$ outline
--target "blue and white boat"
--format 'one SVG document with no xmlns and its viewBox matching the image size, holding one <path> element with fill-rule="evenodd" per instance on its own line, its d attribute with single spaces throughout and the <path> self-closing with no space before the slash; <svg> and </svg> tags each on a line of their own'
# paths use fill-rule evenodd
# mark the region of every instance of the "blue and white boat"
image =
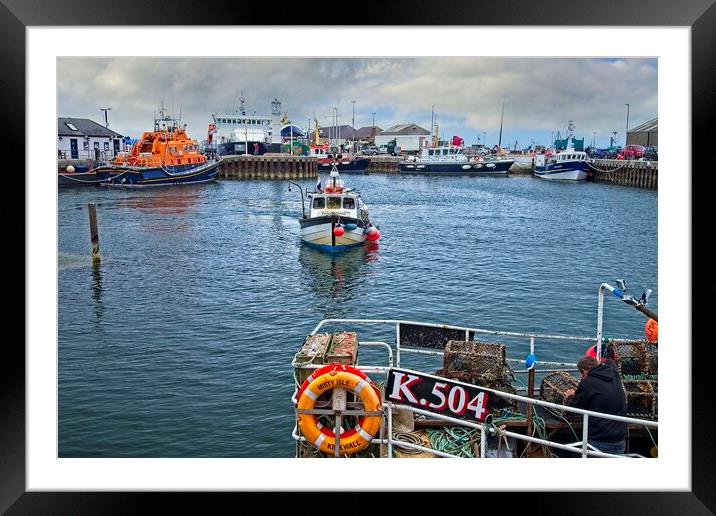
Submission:
<svg viewBox="0 0 716 516">
<path fill-rule="evenodd" d="M 335 165 L 329 174 L 320 174 L 318 183 L 314 192 L 306 192 L 306 197 L 308 201 L 308 213 L 304 207 L 302 216 L 299 220 L 301 237 L 302 241 L 309 246 L 325 251 L 332 252 L 340 251 L 362 245 L 366 241 L 376 241 L 380 236 L 380 231 L 374 226 L 369 217 L 368 208 L 357 191 L 345 187 Z"/>
<path fill-rule="evenodd" d="M 425 174 L 448 175 L 506 175 L 515 162 L 513 159 L 478 158 L 474 160 L 465 155 L 462 147 L 453 145 L 444 145 L 435 147 L 423 148 L 420 155 L 409 159 L 399 165 L 400 174 Z"/>
<path fill-rule="evenodd" d="M 587 179 L 591 171 L 590 159 L 586 152 L 575 150 L 574 145 L 572 131 L 574 127 L 570 121 L 568 132 L 568 141 L 566 149 L 550 156 L 543 154 L 539 154 L 535 156 L 535 161 L 534 176 L 544 179 L 550 180 L 573 181 L 583 181 Z"/>
</svg>

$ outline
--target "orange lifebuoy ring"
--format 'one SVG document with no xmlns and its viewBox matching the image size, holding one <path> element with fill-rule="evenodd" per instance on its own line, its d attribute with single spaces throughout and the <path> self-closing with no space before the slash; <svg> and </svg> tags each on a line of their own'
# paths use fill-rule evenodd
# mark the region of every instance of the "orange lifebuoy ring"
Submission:
<svg viewBox="0 0 716 516">
<path fill-rule="evenodd" d="M 324 188 L 324 191 L 327 193 L 333 193 L 334 189 L 332 188 L 334 187 L 328 186 Z"/>
<path fill-rule="evenodd" d="M 320 395 L 334 388 L 339 387 L 353 392 L 360 398 L 366 411 L 379 411 L 381 407 L 381 401 L 377 390 L 368 377 L 353 367 L 339 364 L 331 364 L 323 374 L 317 375 L 321 368 L 308 378 L 313 378 L 300 392 L 297 408 L 309 410 L 313 409 L 316 401 Z M 380 427 L 381 415 L 362 416 L 356 426 L 340 434 L 339 439 L 340 452 L 345 455 L 354 454 L 368 446 Z M 336 438 L 334 432 L 318 422 L 316 415 L 305 413 L 298 413 L 298 426 L 305 438 L 315 447 L 323 452 L 331 454 L 335 453 Z"/>
</svg>

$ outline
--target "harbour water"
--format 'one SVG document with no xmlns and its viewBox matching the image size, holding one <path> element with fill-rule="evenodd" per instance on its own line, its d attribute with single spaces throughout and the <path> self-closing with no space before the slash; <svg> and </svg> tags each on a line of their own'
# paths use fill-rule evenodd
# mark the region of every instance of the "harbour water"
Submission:
<svg viewBox="0 0 716 516">
<path fill-rule="evenodd" d="M 626 277 L 634 295 L 653 287 L 649 308 L 658 311 L 657 258 L 657 192 L 594 183 L 566 184 L 541 181 L 531 177 L 413 177 L 375 174 L 344 176 L 348 186 L 358 188 L 383 236 L 378 243 L 333 257 L 301 245 L 299 234 L 300 197 L 295 187 L 289 192 L 285 181 L 219 181 L 214 184 L 141 190 L 90 188 L 61 190 L 58 198 L 59 234 L 59 457 L 293 457 L 292 358 L 305 337 L 321 319 L 330 317 L 395 318 L 517 331 L 588 336 L 595 334 L 598 284 Z M 606 300 L 605 335 L 643 338 L 645 317 L 614 299 Z M 86 204 L 97 202 L 102 263 L 92 267 Z M 576 362 L 584 349 L 571 345 L 539 350 L 538 359 Z M 312 188 L 313 179 L 301 182 Z"/>
</svg>

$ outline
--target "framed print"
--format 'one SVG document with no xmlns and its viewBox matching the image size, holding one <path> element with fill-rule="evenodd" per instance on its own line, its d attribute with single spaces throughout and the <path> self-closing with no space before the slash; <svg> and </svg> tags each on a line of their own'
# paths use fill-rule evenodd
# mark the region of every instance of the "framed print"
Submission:
<svg viewBox="0 0 716 516">
<path fill-rule="evenodd" d="M 26 178 L 25 349 L 11 347 L 2 393 L 0 510 L 9 514 L 128 512 L 157 492 L 341 491 L 521 492 L 519 500 L 565 513 L 713 513 L 713 445 L 708 435 L 713 421 L 705 383 L 711 350 L 692 345 L 691 244 L 692 170 L 708 144 L 705 125 L 712 103 L 715 8 L 710 1 L 607 4 L 508 1 L 496 6 L 461 1 L 447 10 L 396 3 L 369 17 L 361 7 L 339 27 L 328 16 L 313 20 L 309 8 L 259 14 L 255 6 L 234 3 L 218 22 L 212 9 L 182 0 L 170 10 L 140 2 L 96 8 L 82 1 L 59 4 L 3 0 L 4 111 L 15 134 L 26 134 L 15 163 L 24 165 Z M 508 439 L 511 426 L 492 425 L 513 455 L 505 462 L 501 443 L 494 453 L 479 424 L 520 412 L 518 403 L 508 411 L 476 377 L 444 376 L 478 344 L 498 356 L 503 341 L 515 376 L 535 379 L 526 362 L 577 364 L 597 328 L 596 359 L 621 342 L 611 314 L 637 307 L 637 321 L 625 323 L 643 351 L 657 349 L 645 322 L 657 303 L 662 315 L 662 395 L 649 398 L 661 445 L 630 450 L 644 460 L 577 461 L 526 459 L 533 449 Z M 475 420 L 471 455 L 495 460 L 391 461 L 376 456 L 393 453 L 392 444 L 361 460 L 348 460 L 394 423 L 376 416 L 383 388 L 385 400 L 456 425 Z M 326 429 L 314 382 L 327 371 L 309 376 L 316 350 L 326 344 L 320 356 L 342 367 L 339 380 L 359 394 L 347 401 L 349 428 Z M 533 342 L 575 336 L 577 355 L 540 356 Z M 560 158 L 592 164 L 582 171 L 546 182 Z M 57 165 L 61 177 L 98 184 L 63 191 L 43 174 Z M 373 353 L 395 344 L 387 368 L 359 370 Z M 329 326 L 358 319 L 389 323 L 369 338 L 352 326 Z M 451 176 L 424 176 L 421 170 L 443 167 L 448 156 L 459 168 Z M 644 156 L 662 147 L 662 188 L 658 190 L 655 160 Z M 347 456 L 329 461 L 302 461 L 315 450 Z M 426 442 L 446 458 L 453 448 L 431 442 L 426 429 Z M 506 168 L 500 180 L 477 167 Z M 564 428 L 558 420 L 532 444 Z M 630 381 L 653 386 L 640 368 Z M 530 411 L 528 431 L 537 437 L 539 422 Z M 510 355 L 512 338 L 529 347 Z M 385 382 L 368 377 L 390 371 Z M 428 362 L 437 348 L 440 364 Z M 656 144 L 660 117 L 663 143 Z"/>
</svg>

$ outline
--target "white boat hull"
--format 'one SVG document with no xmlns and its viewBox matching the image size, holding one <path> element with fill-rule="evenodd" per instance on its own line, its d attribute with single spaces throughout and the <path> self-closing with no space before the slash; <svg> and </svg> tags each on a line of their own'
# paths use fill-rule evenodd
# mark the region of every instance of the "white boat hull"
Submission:
<svg viewBox="0 0 716 516">
<path fill-rule="evenodd" d="M 541 172 L 535 171 L 534 175 L 537 177 L 548 180 L 582 181 L 586 180 L 588 175 L 587 171 L 581 170 L 566 170 L 562 171 L 549 171 Z"/>
<path fill-rule="evenodd" d="M 337 251 L 361 245 L 366 239 L 362 226 L 352 230 L 345 230 L 344 234 L 340 236 L 334 236 L 333 231 L 334 225 L 329 221 L 327 222 L 305 226 L 301 228 L 301 237 L 302 241 L 310 246 L 329 251 Z"/>
</svg>

